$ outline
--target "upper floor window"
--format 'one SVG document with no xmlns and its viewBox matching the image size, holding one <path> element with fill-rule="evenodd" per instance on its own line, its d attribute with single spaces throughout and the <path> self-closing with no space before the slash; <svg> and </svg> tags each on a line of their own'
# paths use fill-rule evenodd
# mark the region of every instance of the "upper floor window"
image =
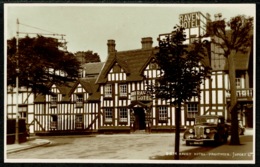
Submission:
<svg viewBox="0 0 260 167">
<path fill-rule="evenodd" d="M 124 123 L 122 122 L 127 122 L 128 117 L 127 108 L 120 108 L 119 111 L 119 122 Z"/>
<path fill-rule="evenodd" d="M 104 116 L 105 120 L 103 120 L 107 123 L 112 123 L 113 119 L 112 121 L 113 117 L 112 108 L 105 108 L 104 111 Z"/>
<path fill-rule="evenodd" d="M 76 94 L 76 107 L 83 107 L 83 94 Z"/>
<path fill-rule="evenodd" d="M 198 114 L 198 103 L 189 103 L 188 106 L 187 118 L 195 118 Z"/>
<path fill-rule="evenodd" d="M 241 78 L 236 78 L 236 88 L 239 89 L 241 88 Z"/>
<path fill-rule="evenodd" d="M 168 111 L 166 106 L 160 106 L 159 109 L 159 122 L 166 122 L 168 117 Z"/>
<path fill-rule="evenodd" d="M 122 84 L 120 85 L 119 86 L 119 96 L 122 97 L 126 97 L 127 95 L 127 84 Z"/>
<path fill-rule="evenodd" d="M 56 95 L 51 95 L 50 98 L 50 106 L 52 107 L 56 107 L 57 105 L 58 96 L 55 94 Z"/>
<path fill-rule="evenodd" d="M 107 84 L 106 86 L 105 84 L 104 90 L 105 88 L 104 92 L 104 96 L 107 97 L 112 97 L 112 85 L 111 84 Z"/>
<path fill-rule="evenodd" d="M 26 118 L 27 116 L 27 105 L 19 105 L 18 110 L 20 117 L 21 118 Z"/>
</svg>

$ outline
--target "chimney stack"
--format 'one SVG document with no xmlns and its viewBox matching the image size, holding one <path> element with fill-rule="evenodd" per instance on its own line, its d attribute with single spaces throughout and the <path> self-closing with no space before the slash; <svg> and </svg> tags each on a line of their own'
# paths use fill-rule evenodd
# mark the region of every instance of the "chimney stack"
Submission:
<svg viewBox="0 0 260 167">
<path fill-rule="evenodd" d="M 142 49 L 151 49 L 152 47 L 153 42 L 152 37 L 146 37 L 141 39 L 143 40 L 141 41 L 142 45 Z"/>
<path fill-rule="evenodd" d="M 116 40 L 111 39 L 107 41 L 108 50 L 108 54 L 112 52 L 115 52 L 116 51 L 115 46 L 116 46 L 115 41 Z"/>
</svg>

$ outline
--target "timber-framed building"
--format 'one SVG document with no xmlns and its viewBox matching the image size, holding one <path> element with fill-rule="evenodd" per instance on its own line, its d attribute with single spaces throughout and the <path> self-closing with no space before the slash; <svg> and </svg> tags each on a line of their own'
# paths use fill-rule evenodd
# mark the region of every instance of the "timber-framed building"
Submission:
<svg viewBox="0 0 260 167">
<path fill-rule="evenodd" d="M 89 63 L 83 66 L 80 79 L 75 82 L 70 82 L 63 85 L 50 84 L 49 87 L 53 95 L 35 95 L 25 88 L 21 88 L 19 95 L 19 113 L 20 117 L 25 118 L 31 133 L 42 134 L 73 134 L 104 133 L 159 132 L 173 132 L 175 129 L 175 107 L 170 105 L 166 101 L 159 99 L 154 99 L 146 93 L 147 87 L 147 83 L 154 83 L 159 74 L 158 65 L 154 62 L 155 55 L 158 51 L 157 47 L 153 47 L 153 39 L 150 37 L 145 37 L 141 39 L 141 47 L 134 50 L 116 51 L 116 42 L 112 39 L 108 40 L 107 45 L 108 54 L 106 62 L 102 63 Z M 230 97 L 229 92 L 230 88 L 228 75 L 227 62 L 220 49 L 211 43 L 209 47 L 211 54 L 202 62 L 212 68 L 210 77 L 205 79 L 200 87 L 201 91 L 200 98 L 193 98 L 182 106 L 181 111 L 181 128 L 183 129 L 194 124 L 195 117 L 199 115 L 223 115 L 227 121 L 231 120 L 228 111 Z M 245 53 L 237 53 L 235 60 L 236 68 L 236 78 L 239 118 L 245 127 L 253 127 L 253 105 L 253 90 L 254 84 L 253 75 L 253 46 Z M 209 20 L 210 15 L 205 16 L 199 12 L 180 15 L 180 22 L 186 26 L 187 44 L 198 38 L 206 33 L 205 25 Z M 7 118 L 16 118 L 16 112 L 15 90 L 8 87 L 7 96 Z M 209 38 L 217 38 L 213 36 Z"/>
</svg>

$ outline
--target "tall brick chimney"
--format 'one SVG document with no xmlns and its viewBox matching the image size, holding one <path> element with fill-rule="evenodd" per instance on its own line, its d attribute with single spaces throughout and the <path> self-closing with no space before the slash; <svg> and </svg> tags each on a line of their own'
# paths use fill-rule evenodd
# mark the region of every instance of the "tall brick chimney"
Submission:
<svg viewBox="0 0 260 167">
<path fill-rule="evenodd" d="M 115 52 L 116 51 L 115 46 L 116 46 L 115 41 L 116 40 L 111 39 L 107 41 L 108 50 L 108 54 L 112 52 Z"/>
<path fill-rule="evenodd" d="M 142 42 L 141 40 L 142 45 L 142 49 L 151 49 L 152 47 L 153 41 L 152 37 L 146 37 L 142 38 Z"/>
</svg>

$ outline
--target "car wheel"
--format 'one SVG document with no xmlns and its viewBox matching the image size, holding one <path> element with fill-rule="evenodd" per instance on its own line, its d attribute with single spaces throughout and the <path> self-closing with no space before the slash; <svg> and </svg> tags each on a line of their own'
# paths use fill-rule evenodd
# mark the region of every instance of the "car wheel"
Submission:
<svg viewBox="0 0 260 167">
<path fill-rule="evenodd" d="M 214 142 L 216 145 L 220 145 L 223 141 L 223 137 L 222 139 L 217 133 L 214 138 Z"/>
</svg>

